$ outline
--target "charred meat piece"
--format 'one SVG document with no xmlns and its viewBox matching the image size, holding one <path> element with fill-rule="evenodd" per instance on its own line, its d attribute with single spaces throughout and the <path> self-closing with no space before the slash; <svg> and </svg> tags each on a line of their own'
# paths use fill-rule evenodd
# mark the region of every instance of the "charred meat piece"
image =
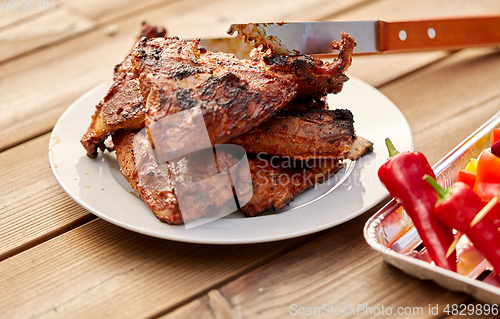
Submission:
<svg viewBox="0 0 500 319">
<path fill-rule="evenodd" d="M 373 143 L 366 139 L 360 136 L 356 136 L 347 155 L 347 158 L 351 160 L 356 160 L 361 157 L 368 154 L 373 152 Z"/>
<path fill-rule="evenodd" d="M 133 130 L 143 128 L 145 119 L 145 105 L 139 90 L 139 86 L 137 80 L 133 78 L 131 70 L 130 54 L 124 61 L 115 67 L 114 81 L 103 100 L 96 106 L 96 110 L 92 118 L 91 124 L 80 141 L 87 151 L 87 155 L 92 158 L 96 157 L 99 149 L 103 150 L 107 148 L 104 143 L 107 137 L 114 132 L 120 129 L 126 129 Z"/>
<path fill-rule="evenodd" d="M 250 201 L 241 208 L 246 217 L 256 216 L 265 211 L 271 209 L 279 210 L 284 208 L 288 204 L 299 194 L 308 189 L 312 188 L 317 183 L 322 183 L 329 177 L 334 174 L 343 167 L 341 162 L 334 160 L 318 161 L 320 160 L 312 160 L 297 167 L 291 167 L 289 159 L 255 156 L 249 156 L 249 164 L 252 177 L 253 187 L 253 195 Z"/>
<path fill-rule="evenodd" d="M 349 150 L 355 138 L 352 113 L 348 110 L 320 110 L 316 109 L 305 113 L 280 113 L 251 131 L 237 137 L 230 142 L 242 146 L 248 153 L 264 153 L 275 156 L 286 157 L 302 160 L 331 158 L 340 160 L 348 157 Z"/>
<path fill-rule="evenodd" d="M 182 224 L 183 220 L 170 176 L 169 171 L 166 167 L 157 165 L 153 153 L 149 151 L 149 141 L 145 135 L 130 133 L 126 131 L 118 131 L 113 137 L 113 142 L 121 173 L 135 190 L 160 221 L 170 224 Z M 144 163 L 142 171 L 138 172 L 138 163 Z"/>
<path fill-rule="evenodd" d="M 234 186 L 248 196 L 253 192 L 253 198 L 241 208 L 246 216 L 255 216 L 268 209 L 282 209 L 300 193 L 325 180 L 341 168 L 343 158 L 356 158 L 370 151 L 372 146 L 370 142 L 354 135 L 351 112 L 328 110 L 324 98 L 327 94 L 340 92 L 347 77 L 345 73 L 351 62 L 351 55 L 356 42 L 344 33 L 341 43 L 333 43 L 332 47 L 340 50 L 339 57 L 332 62 L 325 62 L 310 56 L 285 56 L 253 49 L 248 60 L 239 60 L 232 54 L 209 52 L 199 46 L 199 41 L 186 42 L 177 38 L 164 38 L 165 29 L 144 25 L 139 40 L 131 53 L 115 68 L 114 82 L 104 99 L 98 104 L 90 126 L 81 141 L 90 157 L 96 157 L 99 149 L 112 149 L 104 143 L 111 134 L 121 172 L 160 221 L 170 224 L 180 224 L 211 214 L 229 200 L 233 200 L 235 190 L 223 182 L 214 182 L 211 178 L 230 168 L 237 167 L 238 159 L 232 153 L 219 152 L 215 155 L 211 148 L 195 156 L 183 147 L 191 144 L 193 150 L 202 149 L 200 134 L 193 134 L 187 138 L 182 132 L 193 132 L 192 128 L 200 124 L 208 133 L 208 144 L 223 144 L 239 138 L 240 143 L 252 148 L 248 152 L 267 152 L 278 165 L 265 165 L 265 159 L 253 154 L 248 155 L 252 183 L 241 185 L 244 181 L 243 170 L 236 170 L 236 178 L 231 175 Z M 171 149 L 180 150 L 173 159 L 164 159 L 158 164 L 160 150 L 167 145 Z M 322 150 L 318 159 L 306 161 L 315 150 Z M 291 158 L 299 161 L 299 165 L 290 166 L 286 164 Z M 167 119 L 178 119 L 173 122 L 163 122 Z M 154 140 L 154 151 L 149 139 Z"/>
<path fill-rule="evenodd" d="M 138 82 L 134 76 L 131 61 L 131 53 L 121 63 L 115 66 L 113 79 L 114 83 L 112 84 L 103 100 L 97 106 L 90 125 L 81 140 L 82 144 L 86 150 L 89 157 L 94 158 L 98 155 L 98 149 L 104 150 L 108 148 L 104 143 L 107 137 L 114 132 L 120 129 L 125 129 L 134 130 L 144 127 L 145 113 L 145 104 L 141 95 Z M 165 36 L 166 32 L 164 28 L 143 23 L 140 37 L 161 37 Z"/>
<path fill-rule="evenodd" d="M 113 141 L 120 168 L 122 174 L 136 191 L 160 221 L 170 224 L 182 224 L 186 219 L 193 220 L 205 215 L 212 213 L 226 201 L 233 198 L 233 190 L 220 180 L 208 179 L 219 173 L 225 167 L 232 167 L 237 163 L 237 159 L 229 153 L 218 152 L 217 157 L 218 165 L 214 165 L 215 161 L 212 150 L 193 156 L 184 157 L 166 164 L 160 165 L 156 162 L 153 150 L 145 131 L 136 132 L 118 131 L 113 137 Z M 184 196 L 184 201 L 178 196 Z"/>
<path fill-rule="evenodd" d="M 164 27 L 153 25 L 151 25 L 144 21 L 142 24 L 141 30 L 140 34 L 139 39 L 143 37 L 151 38 L 162 37 L 166 36 L 167 32 L 167 31 Z"/>
<path fill-rule="evenodd" d="M 239 60 L 233 54 L 208 52 L 198 46 L 198 41 L 187 42 L 176 38 L 160 38 L 150 39 L 142 38 L 136 45 L 133 55 L 134 72 L 138 79 L 147 111 L 146 124 L 150 125 L 172 114 L 198 107 L 200 108 L 207 128 L 211 144 L 221 144 L 252 129 L 267 120 L 295 97 L 312 96 L 320 98 L 328 93 L 336 93 L 340 91 L 344 82 L 348 79 L 344 72 L 350 64 L 350 55 L 341 54 L 334 62 L 329 63 L 307 56 L 292 57 L 269 54 L 254 50 L 250 60 Z M 354 40 L 345 34 L 342 44 L 342 52 L 352 52 Z M 192 143 L 197 141 L 176 140 L 180 135 L 170 134 L 167 143 L 171 145 L 181 145 Z M 177 130 L 185 124 L 178 122 Z"/>
<path fill-rule="evenodd" d="M 113 142 L 121 173 L 135 190 L 156 216 L 160 220 L 169 224 L 182 224 L 183 220 L 171 180 L 169 172 L 165 167 L 156 165 L 154 154 L 149 151 L 149 141 L 145 135 L 133 133 L 126 131 L 118 131 L 113 137 Z M 137 163 L 142 163 L 146 166 L 139 173 L 137 167 Z"/>
<path fill-rule="evenodd" d="M 335 42 L 331 44 L 332 48 L 340 51 L 338 58 L 331 62 L 324 62 L 320 59 L 308 55 L 292 56 L 286 56 L 270 53 L 272 51 L 263 52 L 256 49 L 251 52 L 250 56 L 253 61 L 263 61 L 259 64 L 269 71 L 280 76 L 290 76 L 292 81 L 297 83 L 297 97 L 301 99 L 305 97 L 313 97 L 318 99 L 329 93 L 337 93 L 341 91 L 344 83 L 349 78 L 344 74 L 351 64 L 352 60 L 352 53 L 356 44 L 353 38 L 343 32 L 341 43 Z"/>
</svg>

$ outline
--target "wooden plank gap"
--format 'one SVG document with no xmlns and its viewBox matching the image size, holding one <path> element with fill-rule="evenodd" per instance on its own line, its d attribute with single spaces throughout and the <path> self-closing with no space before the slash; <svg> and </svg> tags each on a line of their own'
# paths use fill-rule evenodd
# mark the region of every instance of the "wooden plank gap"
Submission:
<svg viewBox="0 0 500 319">
<path fill-rule="evenodd" d="M 170 0 L 161 4 L 157 3 L 152 3 L 136 10 L 131 12 L 126 12 L 122 14 L 101 22 L 99 22 L 99 25 L 104 25 L 115 24 L 124 20 L 132 19 L 142 14 L 146 14 L 152 11 L 156 11 L 162 8 L 166 8 L 176 3 L 182 2 L 179 0 Z M 160 25 L 158 26 L 166 27 L 168 32 L 168 25 Z M 155 24 L 154 22 L 146 20 L 148 22 Z"/>
<path fill-rule="evenodd" d="M 500 93 L 497 94 L 489 97 L 485 99 L 479 99 L 481 95 L 478 95 L 478 101 L 475 103 L 465 108 L 459 109 L 455 112 L 449 114 L 448 118 L 452 118 L 461 116 L 473 111 L 479 109 L 480 106 L 488 104 L 497 101 L 495 104 L 499 105 L 499 110 L 500 108 Z M 428 121 L 425 126 L 422 126 L 421 131 L 426 131 L 433 127 L 436 127 L 437 123 L 439 123 L 439 121 Z"/>
<path fill-rule="evenodd" d="M 58 229 L 47 233 L 31 241 L 29 241 L 15 248 L 0 254 L 0 262 L 1 262 L 11 257 L 19 254 L 43 243 L 53 239 L 70 230 L 75 229 L 92 221 L 98 218 L 92 214 L 88 214 Z"/>
<path fill-rule="evenodd" d="M 354 12 L 360 8 L 365 6 L 368 2 L 370 5 L 377 2 L 384 1 L 382 0 L 365 0 L 363 1 L 355 2 L 351 5 L 341 9 L 332 14 L 333 13 L 328 13 L 323 16 L 318 17 L 318 20 L 341 20 L 337 18 L 347 13 Z"/>
<path fill-rule="evenodd" d="M 117 20 L 122 20 L 125 18 L 146 12 L 153 12 L 179 0 L 147 0 L 143 1 L 125 0 L 112 0 L 108 1 L 92 0 L 65 0 L 65 3 L 75 8 L 96 20 L 101 26 Z"/>
<path fill-rule="evenodd" d="M 24 138 L 20 139 L 4 145 L 0 145 L 0 154 L 5 151 L 18 146 L 27 142 L 29 142 L 51 132 L 53 128 L 52 126 L 51 128 L 28 135 Z"/>
<path fill-rule="evenodd" d="M 236 315 L 235 310 L 231 305 L 229 300 L 225 297 L 222 294 L 218 289 L 213 289 L 207 293 L 208 299 L 209 304 L 214 314 L 217 319 L 226 319 L 239 318 L 241 317 Z"/>
</svg>

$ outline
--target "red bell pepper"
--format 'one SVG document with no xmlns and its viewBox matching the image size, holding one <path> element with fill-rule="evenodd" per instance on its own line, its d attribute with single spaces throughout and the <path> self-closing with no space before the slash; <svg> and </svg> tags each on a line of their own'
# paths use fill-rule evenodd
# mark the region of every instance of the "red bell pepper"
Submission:
<svg viewBox="0 0 500 319">
<path fill-rule="evenodd" d="M 500 157 L 498 157 L 486 150 L 481 153 L 481 154 L 478 160 L 477 169 L 477 175 L 474 190 L 479 196 L 483 201 L 487 201 L 491 200 L 495 196 L 500 195 Z"/>
<path fill-rule="evenodd" d="M 489 215 L 489 217 L 494 223 L 497 228 L 500 228 L 500 204 L 497 204 L 491 209 L 488 215 Z M 487 203 L 483 201 L 483 205 Z"/>
<path fill-rule="evenodd" d="M 446 259 L 446 253 L 454 239 L 452 229 L 441 222 L 434 214 L 434 208 L 437 201 L 437 195 L 433 188 L 423 179 L 426 174 L 435 177 L 434 173 L 425 156 L 419 152 L 408 152 L 398 153 L 389 139 L 385 139 L 389 151 L 390 159 L 378 169 L 378 174 L 379 178 L 389 192 L 403 207 L 413 222 L 431 259 L 436 265 L 449 270 L 456 271 L 456 254 L 455 252 Z"/>
<path fill-rule="evenodd" d="M 469 187 L 474 188 L 474 187 L 476 180 L 476 173 L 463 169 L 459 171 L 458 176 L 458 181 L 462 182 L 468 185 Z"/>
<path fill-rule="evenodd" d="M 450 188 L 446 189 L 438 185 L 434 178 L 427 177 L 426 179 L 434 188 L 438 194 L 439 199 L 435 208 L 435 213 L 439 219 L 450 227 L 465 234 L 470 240 L 474 246 L 493 266 L 497 271 L 500 270 L 500 232 L 488 215 L 484 217 L 471 228 L 471 223 L 478 212 L 483 208 L 484 204 L 478 195 L 468 186 L 465 183 L 459 182 L 454 183 Z"/>
</svg>

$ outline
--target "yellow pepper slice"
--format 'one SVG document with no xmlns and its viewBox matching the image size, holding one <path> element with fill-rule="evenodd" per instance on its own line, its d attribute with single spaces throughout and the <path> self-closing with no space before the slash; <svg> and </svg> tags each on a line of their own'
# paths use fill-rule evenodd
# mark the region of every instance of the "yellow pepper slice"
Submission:
<svg viewBox="0 0 500 319">
<path fill-rule="evenodd" d="M 477 166 L 478 160 L 474 158 L 472 158 L 465 168 L 465 170 L 475 173 L 477 173 Z"/>
</svg>

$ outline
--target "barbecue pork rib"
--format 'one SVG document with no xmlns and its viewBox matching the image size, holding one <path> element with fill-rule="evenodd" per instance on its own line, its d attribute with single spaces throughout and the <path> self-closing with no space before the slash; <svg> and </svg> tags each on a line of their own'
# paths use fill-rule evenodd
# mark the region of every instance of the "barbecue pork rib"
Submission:
<svg viewBox="0 0 500 319">
<path fill-rule="evenodd" d="M 347 158 L 351 146 L 355 138 L 353 114 L 348 110 L 336 110 L 314 109 L 305 113 L 289 112 L 282 112 L 250 131 L 233 139 L 231 143 L 240 145 L 249 153 L 265 153 L 271 155 L 301 160 L 318 159 L 336 159 L 341 160 Z"/>
<path fill-rule="evenodd" d="M 115 72 L 114 81 L 103 100 L 96 106 L 96 110 L 92 118 L 91 124 L 80 141 L 86 150 L 89 157 L 96 158 L 99 149 L 103 150 L 108 148 L 104 143 L 107 137 L 114 132 L 120 129 L 126 129 L 133 130 L 143 128 L 145 120 L 145 105 L 140 92 L 137 80 L 133 77 L 131 61 L 131 55 L 128 55 L 124 61 L 115 67 Z"/>
<path fill-rule="evenodd" d="M 133 132 L 121 130 L 112 136 L 121 173 L 140 196 L 160 221 L 170 224 L 183 224 L 186 218 L 193 220 L 205 215 L 217 212 L 218 208 L 226 201 L 233 198 L 233 190 L 219 180 L 209 179 L 222 171 L 237 164 L 239 160 L 228 152 L 217 152 L 217 162 L 209 160 L 214 156 L 211 149 L 195 156 L 187 156 L 163 165 L 158 165 L 148 138 L 144 130 Z M 182 215 L 176 190 L 181 190 L 188 200 L 184 201 L 185 209 Z"/>
<path fill-rule="evenodd" d="M 106 95 L 103 99 L 97 106 L 89 127 L 83 136 L 81 142 L 87 152 L 87 155 L 92 158 L 96 157 L 99 149 L 103 150 L 109 147 L 104 144 L 107 137 L 111 134 L 120 129 L 125 129 L 134 130 L 144 127 L 145 117 L 145 104 L 140 93 L 139 84 L 133 73 L 133 69 L 131 61 L 132 55 L 128 54 L 125 59 L 114 68 L 113 82 Z M 139 38 L 145 37 L 149 38 L 158 37 L 164 37 L 166 33 L 165 27 L 155 26 L 143 22 Z"/>
<path fill-rule="evenodd" d="M 200 108 L 211 144 L 221 144 L 252 129 L 270 118 L 293 99 L 309 96 L 319 99 L 329 93 L 338 93 L 348 78 L 344 73 L 351 63 L 351 56 L 355 43 L 353 39 L 344 33 L 340 46 L 341 54 L 334 62 L 325 62 L 310 56 L 282 56 L 254 49 L 249 60 L 239 60 L 233 54 L 209 52 L 198 46 L 198 41 L 187 42 L 176 38 L 143 38 L 136 43 L 132 60 L 135 75 L 139 82 L 141 92 L 146 105 L 146 124 L 151 125 L 168 116 L 183 111 L 196 108 Z M 180 149 L 186 144 L 196 143 L 196 140 L 181 140 L 184 135 L 176 133 L 188 123 L 181 122 L 176 124 L 175 131 L 170 134 L 164 127 L 165 142 L 172 150 Z"/>
</svg>

